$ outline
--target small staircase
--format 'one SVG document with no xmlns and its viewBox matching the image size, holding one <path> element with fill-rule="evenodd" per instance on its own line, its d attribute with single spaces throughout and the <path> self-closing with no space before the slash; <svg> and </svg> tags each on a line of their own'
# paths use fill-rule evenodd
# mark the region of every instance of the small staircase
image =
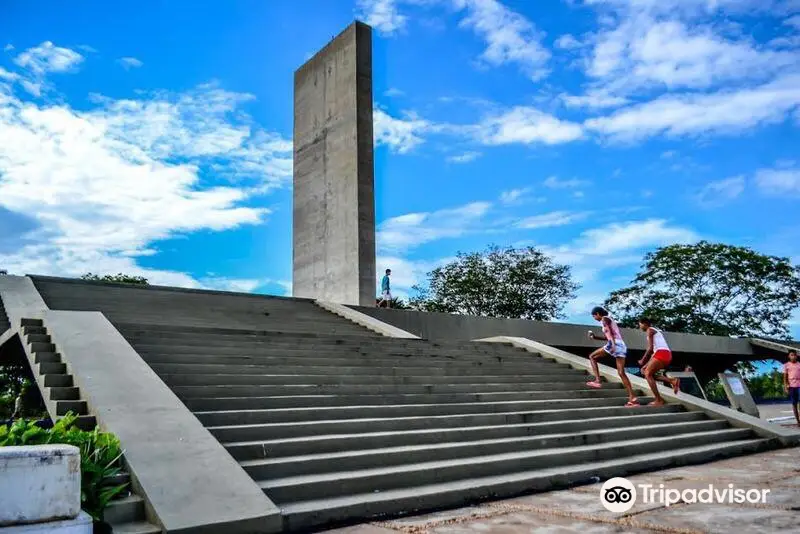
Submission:
<svg viewBox="0 0 800 534">
<path fill-rule="evenodd" d="M 97 423 L 95 416 L 91 415 L 86 401 L 81 398 L 80 391 L 51 338 L 41 319 L 22 319 L 21 323 L 23 344 L 48 412 L 56 420 L 71 412 L 78 416 L 75 422 L 76 427 L 89 431 L 94 429 Z M 156 534 L 162 531 L 146 521 L 144 500 L 132 491 L 130 476 L 127 472 L 122 472 L 118 477 L 118 484 L 128 484 L 128 488 L 111 501 L 105 511 L 104 520 L 112 525 L 114 533 L 137 534 Z"/>
<path fill-rule="evenodd" d="M 9 329 L 11 325 L 1 298 L 0 296 L 0 336 Z"/>
</svg>

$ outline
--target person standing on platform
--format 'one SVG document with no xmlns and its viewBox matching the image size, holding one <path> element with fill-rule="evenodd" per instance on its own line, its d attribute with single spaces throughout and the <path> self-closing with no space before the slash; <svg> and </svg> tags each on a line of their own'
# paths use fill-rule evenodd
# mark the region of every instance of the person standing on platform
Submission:
<svg viewBox="0 0 800 534">
<path fill-rule="evenodd" d="M 377 307 L 382 307 L 385 303 L 387 308 L 391 308 L 392 304 L 392 296 L 390 286 L 390 281 L 391 269 L 386 269 L 385 275 L 382 279 L 381 284 L 381 300 L 378 302 Z"/>
<path fill-rule="evenodd" d="M 784 366 L 784 388 L 789 397 L 797 423 L 800 427 L 800 362 L 798 362 L 798 355 L 796 350 L 793 349 L 788 352 L 788 361 Z"/>
</svg>

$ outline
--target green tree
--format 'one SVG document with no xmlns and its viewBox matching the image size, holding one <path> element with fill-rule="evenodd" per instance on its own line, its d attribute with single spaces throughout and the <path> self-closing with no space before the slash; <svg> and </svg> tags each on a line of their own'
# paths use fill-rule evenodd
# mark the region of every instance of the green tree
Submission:
<svg viewBox="0 0 800 534">
<path fill-rule="evenodd" d="M 669 331 L 709 335 L 786 338 L 788 334 L 787 322 L 800 299 L 800 267 L 793 266 L 788 259 L 760 254 L 749 248 L 703 242 L 692 245 L 674 245 L 661 248 L 647 255 L 642 269 L 629 287 L 612 292 L 606 304 L 624 326 L 634 326 L 639 316 L 646 315 L 662 328 Z"/>
<path fill-rule="evenodd" d="M 411 307 L 425 311 L 435 311 L 468 315 L 537 320 L 548 320 L 559 317 L 565 303 L 574 296 L 579 286 L 572 281 L 569 267 L 555 263 L 549 256 L 532 247 L 519 249 L 491 246 L 484 252 L 458 253 L 455 260 L 428 273 L 428 280 L 426 286 L 414 286 L 417 295 L 411 300 Z"/>
<path fill-rule="evenodd" d="M 102 276 L 92 273 L 88 273 L 81 276 L 82 280 L 97 281 L 109 283 L 116 283 L 136 285 L 150 285 L 147 279 L 143 277 L 130 275 L 119 273 L 115 275 L 106 275 Z"/>
</svg>

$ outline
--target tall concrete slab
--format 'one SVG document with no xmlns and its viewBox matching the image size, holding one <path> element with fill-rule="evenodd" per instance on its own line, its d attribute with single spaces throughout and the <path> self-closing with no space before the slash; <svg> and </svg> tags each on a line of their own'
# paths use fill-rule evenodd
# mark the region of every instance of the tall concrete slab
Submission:
<svg viewBox="0 0 800 534">
<path fill-rule="evenodd" d="M 297 296 L 346 304 L 374 305 L 376 284 L 374 182 L 372 102 L 372 60 L 371 27 L 356 21 L 295 72 L 294 87 L 293 295 Z"/>
</svg>

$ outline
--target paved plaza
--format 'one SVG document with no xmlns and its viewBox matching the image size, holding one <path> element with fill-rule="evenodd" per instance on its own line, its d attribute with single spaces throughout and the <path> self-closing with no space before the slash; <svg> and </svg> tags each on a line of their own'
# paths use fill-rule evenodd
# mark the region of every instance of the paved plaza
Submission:
<svg viewBox="0 0 800 534">
<path fill-rule="evenodd" d="M 697 466 L 682 467 L 628 477 L 635 484 L 663 485 L 677 489 L 704 489 L 710 484 L 722 488 L 728 487 L 770 489 L 766 504 L 675 504 L 667 507 L 662 504 L 637 502 L 627 513 L 613 514 L 603 508 L 599 496 L 601 484 L 587 485 L 568 490 L 543 493 L 443 512 L 354 526 L 330 531 L 326 534 L 450 534 L 473 533 L 508 534 L 527 533 L 560 534 L 576 533 L 587 534 L 658 532 L 689 534 L 702 533 L 721 533 L 728 534 L 750 532 L 762 534 L 800 532 L 800 448 L 791 448 Z"/>
</svg>

